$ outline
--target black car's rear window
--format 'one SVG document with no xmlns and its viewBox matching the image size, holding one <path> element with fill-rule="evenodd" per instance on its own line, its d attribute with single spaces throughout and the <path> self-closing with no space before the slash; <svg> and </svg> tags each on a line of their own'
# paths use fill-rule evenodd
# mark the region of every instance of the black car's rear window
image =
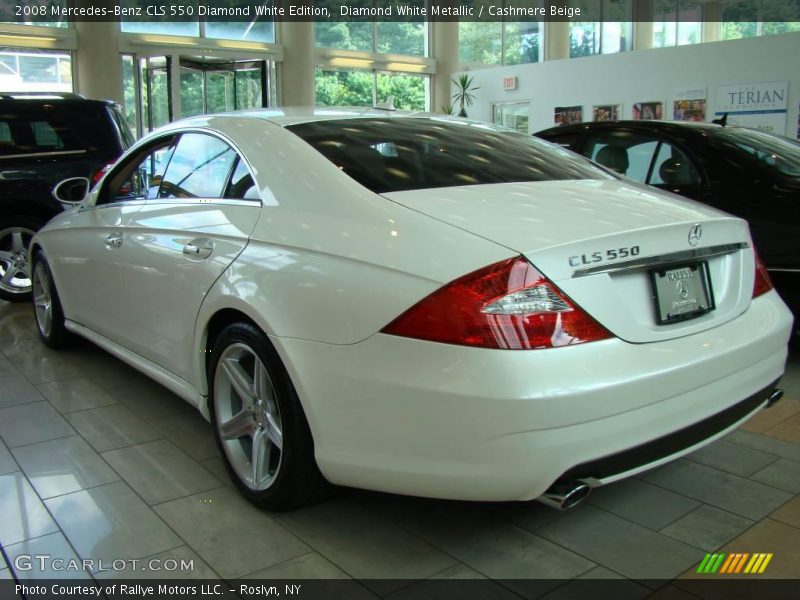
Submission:
<svg viewBox="0 0 800 600">
<path fill-rule="evenodd" d="M 609 179 L 613 178 L 581 157 L 532 137 L 489 125 L 432 118 L 407 118 L 385 119 L 356 118 L 313 122 L 287 126 L 289 130 L 302 138 L 359 183 L 377 193 L 443 187 L 518 182 L 583 179 Z"/>
<path fill-rule="evenodd" d="M 121 130 L 114 121 L 108 105 L 99 102 L 55 100 L 51 102 L 31 101 L 10 99 L 0 101 L 0 158 L 52 153 L 83 151 L 94 157 L 107 161 L 116 157 L 128 145 Z"/>
<path fill-rule="evenodd" d="M 71 151 L 84 149 L 76 132 L 60 118 L 53 114 L 26 115 L 0 114 L 0 156 L 33 154 L 55 152 Z"/>
<path fill-rule="evenodd" d="M 754 130 L 731 128 L 733 129 L 721 129 L 716 132 L 716 139 L 747 153 L 757 159 L 765 165 L 791 177 L 800 177 L 800 146 L 792 140 L 776 136 L 772 134 Z"/>
</svg>

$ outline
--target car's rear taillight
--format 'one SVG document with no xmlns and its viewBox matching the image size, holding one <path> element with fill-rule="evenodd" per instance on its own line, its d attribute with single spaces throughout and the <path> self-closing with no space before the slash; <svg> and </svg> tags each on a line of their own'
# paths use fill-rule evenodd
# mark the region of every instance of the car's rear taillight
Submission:
<svg viewBox="0 0 800 600">
<path fill-rule="evenodd" d="M 91 179 L 93 185 L 100 181 L 105 174 L 110 170 L 114 163 L 112 162 L 106 165 L 99 170 L 93 175 Z"/>
<path fill-rule="evenodd" d="M 755 248 L 754 247 L 755 265 L 755 277 L 752 297 L 755 298 L 773 289 L 773 284 L 766 267 Z"/>
<path fill-rule="evenodd" d="M 384 328 L 383 333 L 437 342 L 496 349 L 522 349 L 549 348 L 606 339 L 613 336 L 571 300 L 524 258 L 519 257 L 499 262 L 459 278 L 420 301 Z"/>
</svg>

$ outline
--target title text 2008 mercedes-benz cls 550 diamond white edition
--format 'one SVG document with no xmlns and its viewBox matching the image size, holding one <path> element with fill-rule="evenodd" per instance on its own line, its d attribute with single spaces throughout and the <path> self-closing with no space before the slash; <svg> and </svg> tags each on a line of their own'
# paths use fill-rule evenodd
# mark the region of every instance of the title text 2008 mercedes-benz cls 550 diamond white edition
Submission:
<svg viewBox="0 0 800 600">
<path fill-rule="evenodd" d="M 78 207 L 55 218 L 31 242 L 35 312 L 41 339 L 55 348 L 75 333 L 93 341 L 182 396 L 209 417 L 232 478 L 246 497 L 269 508 L 295 507 L 322 497 L 329 483 L 414 495 L 475 500 L 542 500 L 565 507 L 575 503 L 592 488 L 669 461 L 726 433 L 781 394 L 775 387 L 783 372 L 792 317 L 775 291 L 753 248 L 746 223 L 719 211 L 618 178 L 580 157 L 539 140 L 481 123 L 433 115 L 319 109 L 238 113 L 200 117 L 172 124 L 146 137 L 124 155 Z"/>
</svg>

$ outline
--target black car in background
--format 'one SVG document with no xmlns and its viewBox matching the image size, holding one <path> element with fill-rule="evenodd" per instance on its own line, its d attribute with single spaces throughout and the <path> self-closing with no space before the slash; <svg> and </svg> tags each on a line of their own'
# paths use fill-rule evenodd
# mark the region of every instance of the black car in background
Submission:
<svg viewBox="0 0 800 600">
<path fill-rule="evenodd" d="M 109 101 L 89 100 L 73 94 L 0 93 L 0 300 L 21 301 L 29 299 L 31 285 L 27 251 L 30 240 L 35 232 L 63 209 L 63 205 L 53 197 L 52 191 L 55 185 L 68 178 L 83 177 L 91 180 L 133 143 L 133 137 L 117 105 Z"/>
<path fill-rule="evenodd" d="M 539 137 L 571 149 L 631 179 L 682 195 L 728 212 L 749 221 L 754 242 L 780 294 L 796 315 L 800 318 L 800 144 L 789 139 L 750 129 L 701 123 L 650 121 L 618 121 L 583 123 L 556 127 L 535 133 Z"/>
</svg>

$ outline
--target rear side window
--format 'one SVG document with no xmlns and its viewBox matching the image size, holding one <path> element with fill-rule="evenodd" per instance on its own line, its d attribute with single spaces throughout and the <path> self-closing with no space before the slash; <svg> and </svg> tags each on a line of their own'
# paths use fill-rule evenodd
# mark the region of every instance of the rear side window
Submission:
<svg viewBox="0 0 800 600">
<path fill-rule="evenodd" d="M 81 142 L 79 137 L 72 128 L 53 114 L 42 115 L 32 118 L 10 114 L 0 114 L 0 156 L 9 156 L 69 151 L 81 151 L 85 149 Z"/>
<path fill-rule="evenodd" d="M 163 179 L 159 193 L 160 198 L 222 198 L 237 158 L 236 152 L 222 140 L 209 135 L 192 133 L 187 133 L 180 138 Z"/>
<path fill-rule="evenodd" d="M 286 127 L 307 142 L 356 181 L 377 193 L 430 188 L 517 182 L 586 179 L 608 179 L 612 177 L 580 157 L 536 138 L 490 125 L 431 118 L 408 118 L 386 119 L 359 118 L 313 122 Z"/>
</svg>

